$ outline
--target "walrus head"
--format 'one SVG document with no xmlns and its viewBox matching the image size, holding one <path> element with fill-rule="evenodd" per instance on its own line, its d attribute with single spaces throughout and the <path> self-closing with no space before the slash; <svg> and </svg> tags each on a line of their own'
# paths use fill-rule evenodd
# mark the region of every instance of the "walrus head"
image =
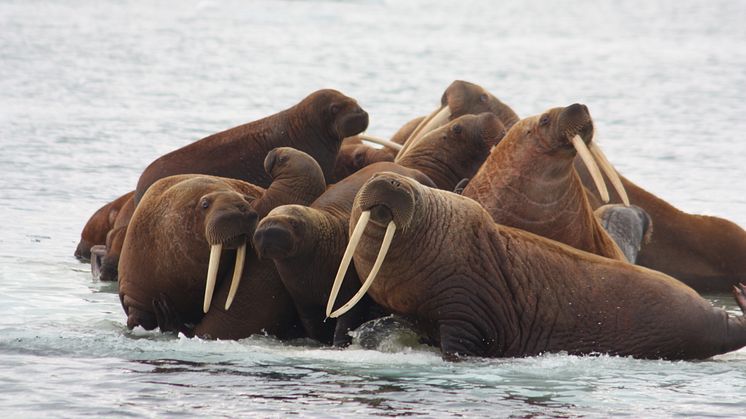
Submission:
<svg viewBox="0 0 746 419">
<path fill-rule="evenodd" d="M 410 135 L 399 155 L 417 142 L 426 134 L 461 116 L 469 114 L 480 114 L 484 112 L 489 112 L 495 114 L 503 125 L 508 129 L 519 120 L 517 114 L 508 106 L 503 103 L 490 93 L 480 86 L 466 81 L 456 80 L 447 88 L 441 98 L 441 107 L 434 111 L 424 119 L 420 123 Z"/>
<path fill-rule="evenodd" d="M 389 172 L 382 172 L 375 175 L 361 188 L 356 197 L 354 207 L 359 207 L 361 211 L 360 215 L 352 233 L 333 284 L 326 310 L 327 317 L 337 317 L 348 311 L 362 298 L 373 283 L 385 258 L 397 228 L 406 229 L 412 221 L 418 200 L 417 182 L 404 176 Z M 361 239 L 366 226 L 370 222 L 386 228 L 379 252 L 375 262 L 368 276 L 359 291 L 345 304 L 334 312 L 331 311 L 340 289 L 342 281 L 348 268 L 353 255 Z"/>
<path fill-rule="evenodd" d="M 340 92 L 332 89 L 324 89 L 312 93 L 305 101 L 312 111 L 320 116 L 320 122 L 326 129 L 328 134 L 336 140 L 340 141 L 347 137 L 361 133 L 367 128 L 369 119 L 367 112 L 362 109 L 358 104 L 356 100 L 346 96 Z"/>
<path fill-rule="evenodd" d="M 203 195 L 197 200 L 195 211 L 198 222 L 202 221 L 204 228 L 204 238 L 210 246 L 210 255 L 203 308 L 205 313 L 209 310 L 216 281 L 221 253 L 223 249 L 237 249 L 235 266 L 229 294 L 226 306 L 230 306 L 238 286 L 242 274 L 246 251 L 246 245 L 252 236 L 256 226 L 258 215 L 250 205 L 254 198 L 232 191 L 218 190 Z"/>
<path fill-rule="evenodd" d="M 253 237 L 254 248 L 260 258 L 283 259 L 291 257 L 298 253 L 305 242 L 309 244 L 318 242 L 320 237 L 309 237 L 306 241 L 306 236 L 312 229 L 307 220 L 312 219 L 311 208 L 298 205 L 284 205 L 275 208 L 259 223 Z"/>
<path fill-rule="evenodd" d="M 547 153 L 566 152 L 570 159 L 574 158 L 576 153 L 580 156 L 593 178 L 602 200 L 608 203 L 609 197 L 599 166 L 601 167 L 610 180 L 625 204 L 629 206 L 629 201 L 619 176 L 602 151 L 594 141 L 594 124 L 587 107 L 578 103 L 562 108 L 553 108 L 539 116 L 525 119 L 521 122 L 517 132 L 529 133 Z"/>
<path fill-rule="evenodd" d="M 491 113 L 485 112 L 479 115 L 464 115 L 441 127 L 434 130 L 420 138 L 418 142 L 407 149 L 405 153 L 398 155 L 395 162 L 404 166 L 418 169 L 431 178 L 441 189 L 452 190 L 461 179 L 470 178 L 474 175 L 490 153 L 491 148 L 500 142 L 506 133 L 505 127 L 500 121 L 498 117 Z"/>
</svg>

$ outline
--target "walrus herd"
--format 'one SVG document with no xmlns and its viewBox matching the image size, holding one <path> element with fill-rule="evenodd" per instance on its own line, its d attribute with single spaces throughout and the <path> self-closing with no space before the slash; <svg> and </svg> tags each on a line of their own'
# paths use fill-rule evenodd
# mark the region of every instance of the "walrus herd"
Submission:
<svg viewBox="0 0 746 419">
<path fill-rule="evenodd" d="M 604 353 L 643 358 L 700 359 L 746 347 L 746 318 L 714 307 L 696 292 L 731 290 L 742 312 L 746 306 L 746 232 L 734 223 L 715 217 L 686 214 L 619 175 L 598 146 L 591 112 L 582 104 L 557 107 L 524 119 L 480 85 L 458 80 L 445 89 L 439 109 L 410 120 L 388 140 L 365 135 L 370 118 L 357 101 L 333 89 L 318 90 L 284 111 L 204 138 L 156 159 L 144 170 L 134 190 L 96 210 L 84 228 L 74 256 L 91 264 L 94 277 L 117 282 L 128 329 L 139 327 L 212 339 L 240 339 L 260 332 L 284 339 L 304 337 L 341 348 L 351 342 L 350 332 L 370 320 L 393 314 L 404 317 L 451 361 L 467 357 L 515 357 L 562 351 L 572 354 Z"/>
</svg>

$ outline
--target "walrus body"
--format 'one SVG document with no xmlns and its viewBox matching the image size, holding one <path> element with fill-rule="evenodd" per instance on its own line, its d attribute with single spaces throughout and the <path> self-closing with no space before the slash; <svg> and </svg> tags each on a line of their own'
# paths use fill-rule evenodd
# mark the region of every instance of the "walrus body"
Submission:
<svg viewBox="0 0 746 419">
<path fill-rule="evenodd" d="M 346 314 L 339 319 L 324 321 L 324 308 L 328 300 L 332 281 L 342 258 L 348 238 L 349 217 L 355 195 L 362 185 L 374 174 L 383 171 L 390 171 L 411 177 L 425 184 L 434 184 L 420 172 L 388 162 L 379 162 L 366 167 L 332 186 L 308 207 L 289 205 L 275 208 L 259 224 L 254 235 L 254 248 L 261 257 L 273 260 L 287 290 L 291 294 L 307 336 L 327 344 L 343 346 L 349 343 L 348 331 L 356 328 L 363 322 L 384 314 L 366 300 L 353 311 Z M 353 268 L 346 273 L 347 280 L 340 293 L 348 298 L 354 294 L 359 280 Z"/>
<path fill-rule="evenodd" d="M 108 232 L 112 229 L 120 210 L 133 195 L 135 191 L 131 191 L 106 204 L 95 212 L 86 223 L 81 233 L 81 239 L 75 250 L 74 256 L 85 263 L 91 260 L 91 255 L 90 251 L 91 247 L 98 245 L 105 245 Z"/>
<path fill-rule="evenodd" d="M 644 209 L 651 217 L 654 229 L 649 241 L 639 252 L 637 264 L 663 272 L 676 278 L 700 292 L 722 292 L 730 290 L 733 285 L 746 282 L 746 231 L 734 223 L 718 217 L 690 214 L 678 209 L 622 176 L 621 178 L 631 203 Z M 592 182 L 590 176 L 582 165 L 576 162 L 576 168 L 584 184 L 588 185 Z M 621 202 L 617 194 L 611 193 L 611 202 Z M 590 201 L 597 207 L 601 203 Z"/>
<path fill-rule="evenodd" d="M 494 114 L 486 112 L 479 115 L 464 115 L 454 119 L 450 122 L 425 134 L 414 144 L 405 151 L 397 156 L 395 162 L 403 166 L 418 170 L 430 178 L 438 188 L 451 191 L 464 179 L 468 179 L 474 176 L 489 154 L 491 149 L 502 140 L 505 134 L 505 127 Z"/>
<path fill-rule="evenodd" d="M 150 185 L 159 179 L 171 175 L 191 173 L 219 176 L 244 180 L 261 187 L 267 187 L 272 180 L 262 169 L 262 162 L 269 151 L 275 148 L 286 146 L 306 152 L 318 162 L 329 184 L 334 164 L 342 139 L 364 131 L 368 123 L 368 115 L 354 100 L 333 89 L 315 91 L 295 106 L 271 116 L 212 135 L 162 156 L 148 166 L 139 179 L 135 195 L 137 204 Z"/>
<path fill-rule="evenodd" d="M 503 140 L 493 149 L 486 161 L 463 191 L 463 195 L 479 202 L 497 223 L 519 228 L 566 244 L 581 250 L 625 261 L 625 256 L 599 223 L 585 195 L 585 190 L 573 166 L 576 151 L 569 139 L 579 135 L 588 144 L 593 137 L 593 125 L 586 107 L 576 104 L 565 108 L 554 108 L 539 116 L 524 119 L 514 125 Z"/>
<path fill-rule="evenodd" d="M 201 175 L 178 175 L 159 180 L 149 189 L 131 219 L 121 255 L 119 292 L 130 328 L 140 325 L 149 330 L 158 326 L 165 330 L 181 330 L 190 335 L 189 325 L 195 324 L 212 317 L 209 310 L 211 298 L 205 298 L 204 307 L 198 303 L 213 292 L 206 290 L 205 272 L 210 272 L 214 254 L 221 260 L 215 275 L 218 294 L 228 295 L 222 288 L 234 286 L 226 278 L 235 262 L 238 249 L 250 242 L 258 219 L 267 214 L 274 206 L 293 203 L 308 204 L 325 190 L 323 174 L 317 163 L 307 154 L 287 147 L 270 151 L 264 162 L 265 170 L 275 179 L 267 190 L 240 180 Z M 242 262 L 236 262 L 234 271 L 242 270 L 241 296 L 236 293 L 236 305 L 230 314 L 236 323 L 207 322 L 215 326 L 199 325 L 197 331 L 213 338 L 226 338 L 226 330 L 232 329 L 230 338 L 240 332 L 245 337 L 264 328 L 282 335 L 283 327 L 291 327 L 294 308 L 277 275 L 265 274 L 257 270 L 256 258 L 249 257 L 247 270 Z M 260 319 L 277 319 L 277 327 L 259 322 L 257 318 L 249 316 L 260 311 Z M 251 274 L 262 275 L 257 281 L 244 277 Z M 241 312 L 241 307 L 251 307 L 249 313 Z M 254 295 L 246 292 L 259 289 Z M 240 297 L 248 300 L 239 302 Z"/>
<path fill-rule="evenodd" d="M 350 230 L 366 212 L 370 220 L 353 258 L 361 279 L 370 273 L 385 231 L 393 224 L 395 233 L 388 252 L 368 293 L 375 301 L 393 312 L 415 319 L 441 347 L 444 357 L 450 359 L 465 355 L 492 357 L 530 356 L 546 352 L 566 351 L 571 354 L 603 353 L 644 358 L 700 359 L 738 349 L 746 344 L 746 322 L 743 316 L 732 316 L 700 297 L 695 291 L 671 277 L 645 268 L 587 253 L 524 231 L 495 224 L 490 215 L 475 201 L 449 192 L 427 188 L 399 175 L 387 173 L 375 176 L 358 193 L 353 209 Z M 742 311 L 746 301 L 742 286 L 734 293 Z"/>
<path fill-rule="evenodd" d="M 127 228 L 135 209 L 134 198 L 132 195 L 122 207 L 117 216 L 116 221 L 107 235 L 106 239 L 105 252 L 101 260 L 99 280 L 103 281 L 118 281 L 118 264 Z"/>
</svg>

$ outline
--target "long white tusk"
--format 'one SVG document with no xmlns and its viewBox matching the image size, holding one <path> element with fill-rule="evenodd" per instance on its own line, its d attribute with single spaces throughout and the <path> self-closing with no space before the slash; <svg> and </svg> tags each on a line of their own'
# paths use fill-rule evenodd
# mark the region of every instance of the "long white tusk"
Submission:
<svg viewBox="0 0 746 419">
<path fill-rule="evenodd" d="M 360 139 L 387 147 L 397 151 L 402 149 L 402 145 L 388 140 L 376 137 L 371 136 L 366 134 L 357 134 Z"/>
<path fill-rule="evenodd" d="M 617 193 L 620 197 L 625 206 L 629 206 L 630 204 L 628 196 L 621 180 L 617 172 L 595 141 L 592 141 L 590 147 L 590 151 L 595 158 L 597 163 L 609 179 Z"/>
<path fill-rule="evenodd" d="M 426 135 L 430 132 L 446 124 L 451 116 L 451 111 L 449 106 L 443 106 L 428 118 L 419 131 L 413 133 L 405 143 L 403 148 L 399 152 L 395 158 L 395 162 L 397 161 L 405 155 L 406 151 L 412 147 Z"/>
<path fill-rule="evenodd" d="M 327 317 L 329 317 L 343 280 L 349 266 L 351 259 L 360 240 L 367 224 L 370 218 L 370 211 L 363 211 L 360 216 L 351 236 L 344 254 L 334 281 L 327 305 L 326 310 Z"/>
<path fill-rule="evenodd" d="M 582 160 L 586 166 L 594 181 L 596 187 L 603 202 L 608 204 L 609 200 L 609 194 L 604 182 L 603 177 L 590 151 L 582 139 L 579 135 L 575 135 L 571 141 Z"/>
<path fill-rule="evenodd" d="M 207 313 L 209 309 L 211 302 L 216 282 L 217 275 L 222 249 L 222 244 L 213 244 L 211 247 L 205 292 L 203 307 L 203 312 Z"/>
<path fill-rule="evenodd" d="M 235 265 L 231 285 L 227 299 L 225 305 L 225 310 L 229 309 L 233 301 L 241 279 L 245 258 L 247 245 L 244 243 L 237 249 Z"/>
<path fill-rule="evenodd" d="M 396 229 L 395 221 L 390 221 L 388 225 L 376 260 L 366 280 L 359 291 L 345 304 L 337 310 L 329 315 L 329 317 L 335 318 L 340 316 L 353 308 L 366 293 L 374 281 L 387 254 Z"/>
</svg>

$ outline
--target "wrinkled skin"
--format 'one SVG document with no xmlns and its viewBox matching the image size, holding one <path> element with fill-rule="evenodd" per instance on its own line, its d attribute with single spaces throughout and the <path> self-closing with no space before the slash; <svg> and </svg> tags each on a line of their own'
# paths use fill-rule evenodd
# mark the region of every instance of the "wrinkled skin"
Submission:
<svg viewBox="0 0 746 419">
<path fill-rule="evenodd" d="M 586 197 L 585 190 L 573 166 L 573 159 L 577 154 L 569 139 L 579 134 L 587 145 L 593 137 L 593 124 L 587 109 L 584 105 L 575 104 L 564 108 L 553 108 L 543 114 L 521 120 L 510 129 L 506 136 L 492 151 L 484 164 L 463 191 L 463 195 L 479 202 L 497 223 L 526 230 L 588 252 L 615 259 L 626 260 L 623 253 L 598 222 Z"/>
<path fill-rule="evenodd" d="M 354 257 L 355 267 L 362 278 L 368 274 L 375 259 L 387 224 L 393 220 L 397 227 L 389 252 L 368 294 L 379 304 L 395 313 L 414 319 L 440 347 L 446 360 L 463 356 L 508 357 L 563 351 L 573 354 L 604 353 L 642 358 L 703 359 L 746 346 L 746 320 L 713 306 L 684 284 L 662 273 L 584 252 L 524 231 L 496 224 L 478 203 L 456 194 L 424 187 L 400 175 L 384 173 L 373 177 L 358 193 L 353 209 L 350 226 L 351 231 L 363 210 L 371 210 L 371 218 Z M 733 292 L 742 311 L 746 303 L 743 286 Z"/>
<path fill-rule="evenodd" d="M 637 263 L 675 277 L 700 292 L 724 292 L 730 290 L 732 286 L 746 282 L 746 231 L 734 223 L 718 217 L 692 214 L 681 211 L 662 199 L 652 194 L 624 177 L 620 176 L 631 203 L 644 209 L 650 216 L 655 227 L 650 240 L 639 253 Z M 584 184 L 593 189 L 592 182 L 586 169 L 576 162 L 576 168 Z M 614 191 L 610 191 L 610 202 L 617 203 L 622 202 Z M 602 204 L 597 200 L 591 200 L 595 208 Z"/>
<path fill-rule="evenodd" d="M 627 206 L 620 204 L 607 204 L 596 209 L 594 213 L 601 225 L 622 251 L 629 262 L 635 263 L 642 248 L 649 241 L 653 231 L 652 218 L 641 208 L 634 205 Z"/>
<path fill-rule="evenodd" d="M 91 258 L 90 248 L 96 245 L 105 245 L 107 234 L 112 228 L 116 220 L 120 210 L 133 195 L 133 191 L 119 197 L 100 208 L 89 218 L 81 233 L 81 238 L 73 255 L 82 262 L 90 262 Z"/>
<path fill-rule="evenodd" d="M 393 161 L 396 154 L 396 151 L 386 147 L 379 148 L 373 147 L 365 143 L 357 137 L 348 137 L 343 141 L 336 159 L 332 178 L 335 183 L 340 181 L 363 168 L 376 162 Z"/>
<path fill-rule="evenodd" d="M 405 168 L 390 162 L 380 162 L 366 167 L 331 187 L 308 207 L 293 205 L 277 207 L 258 224 L 253 240 L 255 249 L 261 257 L 273 261 L 287 290 L 291 294 L 307 336 L 323 343 L 344 346 L 350 343 L 348 332 L 368 320 L 385 314 L 368 299 L 364 299 L 354 309 L 338 319 L 325 319 L 325 310 L 333 280 L 337 272 L 348 238 L 347 228 L 353 200 L 358 190 L 371 176 L 381 171 L 390 171 L 411 177 L 424 184 L 433 185 L 432 181 L 418 171 Z M 360 282 L 354 269 L 348 269 L 338 300 L 349 299 L 357 290 Z"/>
<path fill-rule="evenodd" d="M 241 179 L 266 189 L 272 179 L 262 169 L 263 160 L 269 151 L 277 147 L 288 146 L 306 152 L 318 162 L 328 184 L 331 180 L 335 160 L 343 138 L 355 135 L 365 130 L 368 124 L 368 114 L 352 99 L 335 90 L 328 89 L 316 91 L 291 108 L 265 118 L 212 135 L 162 156 L 148 166 L 139 179 L 135 197 L 136 205 L 150 185 L 160 178 L 177 174 L 194 173 Z"/>
<path fill-rule="evenodd" d="M 418 170 L 425 174 L 434 181 L 438 188 L 451 191 L 464 179 L 468 179 L 474 176 L 489 154 L 491 149 L 500 142 L 505 135 L 505 127 L 495 115 L 487 112 L 477 115 L 465 115 L 457 118 L 447 124 L 424 135 L 419 141 L 397 157 L 395 161 L 400 165 Z"/>
<path fill-rule="evenodd" d="M 190 336 L 196 334 L 213 338 L 228 338 L 245 337 L 262 331 L 284 337 L 297 327 L 297 318 L 290 298 L 271 264 L 260 264 L 250 251 L 244 264 L 241 284 L 227 317 L 223 308 L 233 272 L 236 252 L 232 250 L 251 240 L 257 221 L 275 206 L 294 203 L 309 204 L 325 190 L 323 173 L 314 160 L 306 154 L 290 148 L 277 148 L 267 155 L 264 165 L 274 180 L 267 190 L 239 180 L 199 175 L 181 175 L 165 178 L 155 183 L 136 210 L 129 225 L 120 261 L 120 294 L 130 328 L 140 325 L 147 329 L 159 327 L 164 331 L 180 331 Z M 207 314 L 203 316 L 202 307 L 210 246 L 222 242 L 224 250 L 221 255 L 213 303 Z M 213 213 L 219 214 L 220 218 L 211 217 Z M 249 275 L 257 275 L 255 282 Z"/>
</svg>

